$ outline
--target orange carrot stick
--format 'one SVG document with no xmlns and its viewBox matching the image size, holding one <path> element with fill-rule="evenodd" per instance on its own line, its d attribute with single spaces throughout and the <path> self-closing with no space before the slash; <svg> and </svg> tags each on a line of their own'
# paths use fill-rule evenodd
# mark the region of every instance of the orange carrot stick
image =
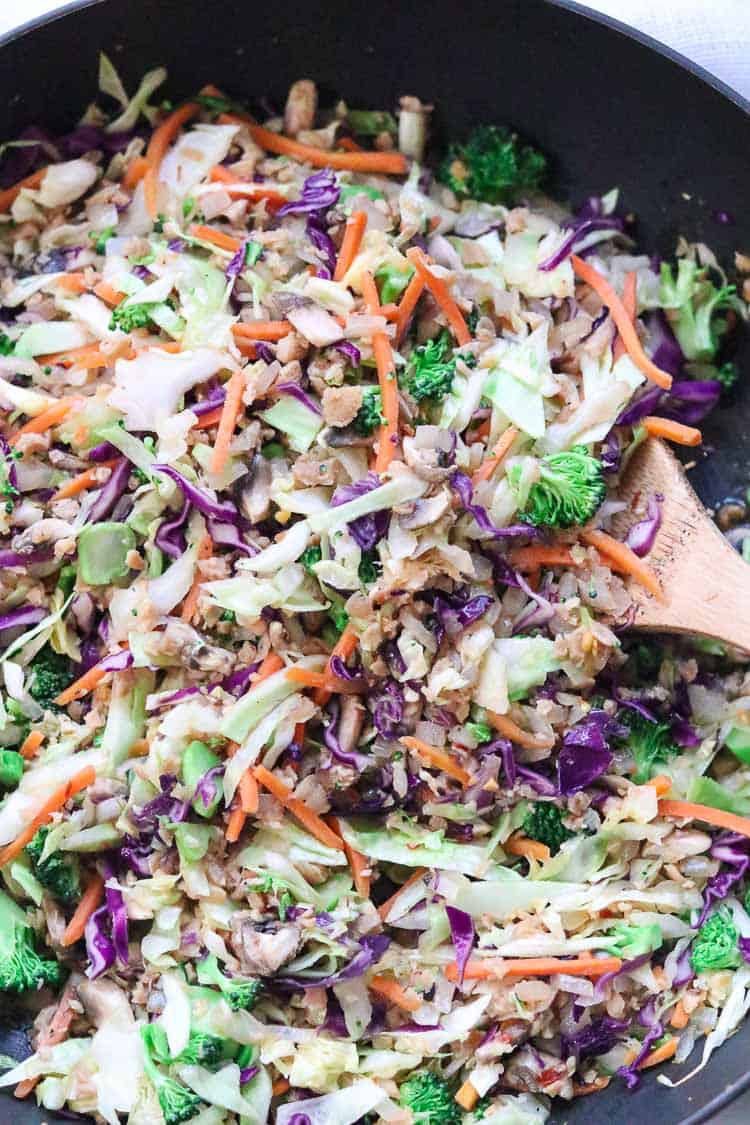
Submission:
<svg viewBox="0 0 750 1125">
<path fill-rule="evenodd" d="M 511 836 L 502 846 L 504 851 L 508 854 L 529 859 L 532 858 L 538 861 L 545 861 L 549 859 L 551 854 L 549 847 L 542 843 L 525 837 L 521 835 Z"/>
<path fill-rule="evenodd" d="M 585 542 L 594 547 L 604 556 L 613 570 L 630 575 L 661 602 L 665 600 L 660 584 L 653 572 L 628 546 L 599 530 L 591 529 L 582 532 L 581 536 Z"/>
<path fill-rule="evenodd" d="M 402 340 L 420 297 L 425 287 L 425 280 L 419 272 L 415 271 L 402 295 L 398 308 L 398 316 L 396 322 L 396 344 L 398 345 Z"/>
<path fill-rule="evenodd" d="M 19 752 L 24 759 L 29 760 L 36 756 L 43 741 L 43 736 L 40 731 L 34 730 L 29 733 L 21 745 Z"/>
<path fill-rule="evenodd" d="M 689 1021 L 689 1015 L 681 999 L 675 1006 L 669 1021 L 670 1025 L 679 1030 L 684 1029 L 687 1025 Z"/>
<path fill-rule="evenodd" d="M 204 225 L 192 225 L 190 228 L 190 234 L 196 238 L 210 243 L 224 250 L 235 253 L 240 249 L 241 241 L 225 233 Z"/>
<path fill-rule="evenodd" d="M 332 830 L 343 840 L 344 849 L 352 874 L 355 888 L 362 898 L 369 898 L 370 892 L 370 861 L 363 855 L 348 844 L 343 838 L 338 818 L 334 816 L 328 816 L 327 821 Z"/>
<path fill-rule="evenodd" d="M 488 711 L 489 722 L 503 737 L 525 748 L 534 749 L 547 748 L 553 745 L 552 740 L 536 736 L 524 730 L 513 721 L 509 716 L 498 714 L 492 711 Z"/>
<path fill-rule="evenodd" d="M 338 139 L 336 143 L 338 148 L 344 151 L 351 152 L 360 152 L 365 151 L 352 137 L 344 136 Z"/>
<path fill-rule="evenodd" d="M 272 675 L 284 667 L 284 660 L 273 650 L 267 653 L 262 662 L 258 670 L 254 675 L 252 679 L 252 687 L 257 686 Z"/>
<path fill-rule="evenodd" d="M 474 1108 L 479 1100 L 479 1096 L 478 1092 L 472 1084 L 470 1080 L 466 1080 L 459 1089 L 455 1095 L 455 1100 L 465 1112 L 471 1112 Z"/>
<path fill-rule="evenodd" d="M 289 201 L 285 195 L 278 191 L 253 182 L 239 179 L 226 167 L 220 165 L 212 167 L 208 178 L 213 182 L 221 183 L 232 199 L 245 199 L 251 202 L 263 200 L 267 202 L 269 212 L 274 212 Z"/>
<path fill-rule="evenodd" d="M 238 123 L 246 126 L 256 144 L 267 151 L 279 155 L 288 155 L 317 167 L 368 173 L 405 175 L 407 171 L 407 161 L 403 154 L 395 152 L 367 152 L 355 153 L 326 151 L 288 138 L 256 124 L 244 115 L 230 114 L 222 114 L 219 118 L 219 123 Z"/>
<path fill-rule="evenodd" d="M 39 187 L 48 169 L 44 166 L 10 187 L 0 192 L 0 213 L 4 213 L 8 211 L 22 190 L 26 188 L 31 189 L 35 189 Z"/>
<path fill-rule="evenodd" d="M 54 494 L 50 499 L 54 501 L 73 497 L 85 490 L 94 487 L 101 487 L 104 482 L 98 479 L 97 470 L 101 468 L 113 468 L 118 462 L 117 458 L 101 462 L 65 482 Z"/>
<path fill-rule="evenodd" d="M 253 815 L 257 813 L 259 804 L 259 793 L 257 781 L 253 775 L 251 770 L 248 769 L 241 778 L 239 784 L 240 801 L 242 810 L 245 815 Z"/>
<path fill-rule="evenodd" d="M 378 907 L 378 913 L 382 921 L 386 922 L 388 915 L 402 893 L 422 879 L 427 872 L 427 868 L 418 868 L 389 898 Z"/>
<path fill-rule="evenodd" d="M 91 766 L 87 766 L 76 774 L 67 782 L 54 791 L 31 821 L 18 837 L 0 851 L 0 867 L 15 859 L 34 836 L 39 828 L 47 823 L 53 814 L 61 809 L 70 798 L 83 789 L 92 784 L 96 777 L 95 769 Z"/>
<path fill-rule="evenodd" d="M 649 1068 L 660 1064 L 670 1059 L 675 1055 L 679 1041 L 678 1037 L 672 1037 L 648 1054 L 641 1062 L 638 1067 L 639 1070 Z"/>
<path fill-rule="evenodd" d="M 389 1002 L 405 1011 L 413 1013 L 421 1006 L 422 1001 L 416 994 L 406 990 L 393 978 L 377 975 L 368 980 L 368 988 Z"/>
<path fill-rule="evenodd" d="M 253 770 L 256 781 L 270 792 L 302 825 L 311 834 L 327 847 L 343 851 L 344 847 L 343 842 L 325 823 L 320 816 L 307 807 L 302 800 L 294 797 L 291 789 L 272 773 L 262 765 L 257 765 Z"/>
<path fill-rule="evenodd" d="M 312 689 L 327 689 L 329 681 L 325 673 L 315 671 L 301 667 L 291 666 L 286 669 L 286 678 L 290 681 L 302 687 Z"/>
<path fill-rule="evenodd" d="M 208 429 L 219 423 L 223 412 L 223 406 L 220 405 L 200 416 L 191 428 L 201 430 Z"/>
<path fill-rule="evenodd" d="M 199 575 L 194 581 L 183 602 L 180 615 L 182 621 L 188 623 L 192 620 L 196 610 L 203 580 Z M 201 561 L 210 558 L 213 553 L 213 543 L 211 537 L 205 533 L 198 544 L 196 560 Z"/>
<path fill-rule="evenodd" d="M 198 104 L 188 102 L 171 112 L 159 126 L 152 133 L 147 146 L 145 157 L 147 165 L 144 177 L 144 197 L 147 209 L 152 220 L 156 220 L 158 213 L 158 174 L 161 163 L 169 148 L 184 124 L 198 113 L 200 108 Z"/>
<path fill-rule="evenodd" d="M 145 156 L 136 156 L 129 163 L 122 178 L 122 186 L 126 189 L 132 191 L 144 177 L 148 168 L 148 162 Z"/>
<path fill-rule="evenodd" d="M 15 445 L 22 436 L 29 433 L 40 434 L 59 425 L 68 415 L 74 407 L 82 401 L 76 397 L 66 397 L 57 400 L 38 415 L 24 424 L 8 441 L 11 446 Z"/>
<path fill-rule="evenodd" d="M 83 936 L 87 922 L 91 916 L 100 905 L 104 897 L 104 880 L 101 875 L 96 874 L 89 883 L 75 911 L 62 936 L 61 943 L 64 947 L 71 946 Z"/>
<path fill-rule="evenodd" d="M 702 444 L 702 432 L 697 428 L 680 423 L 670 419 L 653 416 L 648 416 L 643 419 L 644 427 L 651 437 L 659 437 L 679 445 L 692 447 Z"/>
<path fill-rule="evenodd" d="M 428 267 L 426 256 L 421 249 L 414 247 L 407 251 L 407 256 L 431 292 L 433 297 L 445 316 L 458 344 L 463 345 L 471 341 L 471 334 L 464 318 L 443 279 L 436 276 Z"/>
<path fill-rule="evenodd" d="M 491 457 L 487 458 L 471 478 L 474 486 L 491 477 L 494 473 L 510 450 L 519 434 L 518 430 L 511 425 L 502 435 L 496 444 Z"/>
<path fill-rule="evenodd" d="M 593 1094 L 607 1088 L 610 1083 L 611 1079 L 603 1076 L 593 1080 L 592 1082 L 580 1084 L 575 1082 L 571 1085 L 574 1096 L 578 1097 Z"/>
<path fill-rule="evenodd" d="M 93 287 L 93 293 L 105 303 L 111 307 L 115 307 L 125 300 L 126 295 L 116 290 L 113 286 L 106 282 L 102 281 Z"/>
<path fill-rule="evenodd" d="M 59 694 L 54 701 L 58 706 L 63 707 L 79 699 L 93 691 L 102 679 L 110 673 L 107 669 L 102 667 L 102 661 L 91 668 Z"/>
<path fill-rule="evenodd" d="M 288 321 L 259 321 L 235 324 L 232 329 L 234 336 L 255 341 L 277 342 L 293 331 L 293 325 Z"/>
<path fill-rule="evenodd" d="M 634 324 L 636 316 L 637 306 L 637 276 L 635 271 L 629 271 L 625 276 L 622 303 L 625 310 L 631 323 Z M 616 362 L 626 350 L 622 339 L 618 334 L 613 351 L 613 360 Z"/>
<path fill-rule="evenodd" d="M 717 827 L 725 828 L 750 838 L 750 819 L 722 810 L 692 802 L 679 800 L 661 799 L 658 804 L 658 811 L 660 816 L 681 819 L 695 819 Z"/>
<path fill-rule="evenodd" d="M 659 775 L 648 780 L 645 784 L 655 789 L 658 797 L 663 797 L 669 792 L 672 786 L 672 779 L 665 775 Z"/>
<path fill-rule="evenodd" d="M 470 775 L 451 755 L 444 751 L 430 745 L 417 738 L 410 736 L 401 737 L 400 742 L 408 748 L 414 750 L 430 765 L 441 770 L 449 776 L 460 782 L 464 788 L 470 783 Z"/>
<path fill-rule="evenodd" d="M 596 292 L 608 308 L 628 354 L 638 368 L 650 379 L 659 386 L 667 390 L 671 387 L 672 377 L 654 364 L 644 351 L 632 322 L 617 293 L 608 281 L 592 266 L 576 255 L 571 255 L 571 260 L 575 273 Z"/>
<path fill-rule="evenodd" d="M 374 332 L 372 338 L 372 343 L 381 394 L 382 412 L 386 422 L 379 428 L 378 451 L 375 463 L 375 472 L 382 473 L 386 470 L 394 456 L 398 439 L 398 394 L 393 354 L 386 332 Z M 380 309 L 376 286 L 370 273 L 363 277 L 363 288 L 366 295 L 368 312 L 372 315 L 377 315 Z"/>
<path fill-rule="evenodd" d="M 58 278 L 55 283 L 61 288 L 75 294 L 80 294 L 86 292 L 88 288 L 85 282 L 83 273 L 77 272 L 75 273 L 69 273 Z"/>
<path fill-rule="evenodd" d="M 575 566 L 572 554 L 568 548 L 539 545 L 530 546 L 512 549 L 509 554 L 509 561 L 514 568 L 523 572 L 530 572 L 542 567 L 560 566 L 571 567 Z"/>
<path fill-rule="evenodd" d="M 211 472 L 216 473 L 221 473 L 225 467 L 229 458 L 230 446 L 238 420 L 242 411 L 242 398 L 246 385 L 246 378 L 243 370 L 239 370 L 232 373 L 226 389 L 226 393 L 211 460 Z"/>
<path fill-rule="evenodd" d="M 239 839 L 246 820 L 246 812 L 242 809 L 241 801 L 235 803 L 230 813 L 225 832 L 225 837 L 229 843 L 235 843 Z"/>
<path fill-rule="evenodd" d="M 560 973 L 595 978 L 610 972 L 617 971 L 622 965 L 621 959 L 616 957 L 595 958 L 584 955 L 568 959 L 556 957 L 518 958 L 489 958 L 485 960 L 470 961 L 466 964 L 464 980 L 485 980 L 503 976 L 546 976 Z M 457 981 L 459 977 L 457 962 L 451 962 L 446 969 L 446 975 L 449 981 Z"/>
<path fill-rule="evenodd" d="M 342 281 L 357 255 L 362 241 L 367 222 L 367 216 L 365 212 L 355 210 L 347 222 L 344 236 L 338 257 L 334 274 L 334 282 Z"/>
</svg>

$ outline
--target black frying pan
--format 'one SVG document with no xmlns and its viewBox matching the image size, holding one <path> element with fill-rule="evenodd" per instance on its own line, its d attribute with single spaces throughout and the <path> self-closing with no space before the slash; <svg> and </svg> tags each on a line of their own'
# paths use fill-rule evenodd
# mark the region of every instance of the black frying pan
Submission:
<svg viewBox="0 0 750 1125">
<path fill-rule="evenodd" d="M 435 147 L 478 122 L 512 123 L 552 157 L 555 196 L 575 202 L 619 184 L 625 205 L 637 214 L 641 247 L 671 254 L 678 232 L 708 243 L 729 266 L 736 248 L 749 252 L 750 105 L 664 47 L 562 0 L 435 0 L 430 5 L 389 0 L 317 0 L 264 4 L 235 0 L 87 0 L 0 42 L 0 139 L 11 139 L 27 124 L 39 123 L 61 132 L 71 127 L 95 91 L 98 50 L 107 50 L 130 85 L 147 69 L 163 62 L 170 68 L 170 93 L 179 98 L 212 81 L 244 100 L 263 95 L 281 106 L 291 80 L 308 76 L 318 80 L 325 103 L 340 95 L 355 106 L 392 106 L 400 94 L 414 93 L 435 104 Z M 694 1125 L 719 1111 L 750 1085 L 750 1023 L 719 1051 L 697 1079 L 674 1091 L 659 1086 L 651 1074 L 632 1095 L 617 1081 L 604 1093 L 560 1107 L 553 1120 L 574 1124 L 605 1120 L 615 1125 L 637 1120 L 668 1125 Z M 718 450 L 698 465 L 692 477 L 706 504 L 744 493 L 750 462 L 750 396 L 742 390 L 703 427 L 707 438 Z M 0 1010 L 0 1053 L 28 1054 L 21 1015 L 5 1002 Z M 36 1125 L 55 1116 L 32 1105 L 0 1099 L 0 1121 Z M 750 369 L 748 341 L 739 350 L 746 370 Z M 735 225 L 720 222 L 721 212 L 737 217 Z"/>
</svg>

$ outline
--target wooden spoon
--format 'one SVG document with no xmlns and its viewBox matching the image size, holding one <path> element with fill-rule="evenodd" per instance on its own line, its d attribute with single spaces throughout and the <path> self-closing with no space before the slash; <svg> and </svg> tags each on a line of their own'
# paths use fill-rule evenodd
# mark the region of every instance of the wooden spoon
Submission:
<svg viewBox="0 0 750 1125">
<path fill-rule="evenodd" d="M 637 521 L 633 509 L 655 492 L 663 495 L 662 523 L 651 550 L 644 560 L 659 579 L 665 598 L 662 604 L 635 582 L 630 581 L 629 592 L 636 608 L 632 628 L 646 631 L 696 635 L 718 640 L 734 647 L 750 651 L 750 567 L 719 531 L 689 483 L 682 467 L 668 447 L 660 439 L 650 438 L 633 454 L 621 483 L 620 496 L 629 506 L 613 520 L 615 537 L 624 538 L 629 527 Z"/>
</svg>

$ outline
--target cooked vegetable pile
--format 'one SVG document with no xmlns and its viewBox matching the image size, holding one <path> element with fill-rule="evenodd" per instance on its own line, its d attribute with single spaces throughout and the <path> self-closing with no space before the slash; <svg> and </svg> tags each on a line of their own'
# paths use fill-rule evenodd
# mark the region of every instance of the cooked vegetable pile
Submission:
<svg viewBox="0 0 750 1125">
<path fill-rule="evenodd" d="M 131 95 L 103 56 L 98 97 L 72 132 L 57 138 L 34 126 L 2 150 L 0 200 L 0 665 L 0 986 L 20 1002 L 34 992 L 33 1054 L 1 1076 L 19 1095 L 108 1122 L 275 1125 L 529 1125 L 545 1120 L 554 1101 L 642 1080 L 642 1070 L 671 1059 L 702 1067 L 750 1008 L 750 683 L 743 660 L 715 645 L 647 641 L 630 632 L 632 584 L 667 598 L 648 562 L 661 522 L 661 496 L 639 496 L 626 539 L 614 535 L 620 474 L 637 445 L 658 435 L 691 447 L 701 442 L 699 424 L 737 379 L 730 348 L 746 304 L 705 245 L 680 241 L 676 263 L 637 254 L 615 190 L 567 215 L 547 201 L 546 158 L 507 128 L 486 126 L 455 142 L 433 175 L 422 163 L 431 109 L 412 96 L 390 110 L 319 109 L 313 82 L 294 83 L 282 114 L 265 121 L 212 86 L 184 102 L 163 102 L 164 70 L 151 71 Z"/>
</svg>

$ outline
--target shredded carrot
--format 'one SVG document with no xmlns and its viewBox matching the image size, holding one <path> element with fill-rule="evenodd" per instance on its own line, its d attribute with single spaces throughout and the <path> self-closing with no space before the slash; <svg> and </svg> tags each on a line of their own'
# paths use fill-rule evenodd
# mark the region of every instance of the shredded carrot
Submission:
<svg viewBox="0 0 750 1125">
<path fill-rule="evenodd" d="M 289 201 L 285 195 L 278 191 L 253 182 L 239 179 L 228 169 L 220 165 L 212 167 L 208 178 L 213 182 L 221 183 L 231 198 L 236 199 L 244 199 L 250 202 L 266 200 L 268 212 L 273 213 Z"/>
<path fill-rule="evenodd" d="M 572 255 L 571 260 L 575 273 L 598 294 L 604 305 L 608 307 L 619 333 L 626 351 L 637 367 L 650 379 L 659 386 L 667 390 L 671 387 L 672 377 L 654 364 L 643 349 L 634 326 L 619 296 L 607 279 L 588 263 L 576 255 Z"/>
<path fill-rule="evenodd" d="M 243 775 L 239 783 L 239 788 L 241 807 L 244 814 L 249 815 L 257 814 L 259 802 L 259 793 L 257 781 L 253 775 L 251 770 L 247 770 Z"/>
<path fill-rule="evenodd" d="M 44 804 L 40 810 L 16 839 L 0 850 L 0 868 L 17 857 L 33 837 L 38 829 L 47 823 L 53 814 L 61 809 L 69 799 L 83 789 L 92 784 L 96 777 L 95 769 L 91 766 L 87 766 L 76 774 L 67 782 L 54 791 Z"/>
<path fill-rule="evenodd" d="M 679 1041 L 678 1037 L 672 1037 L 647 1055 L 641 1062 L 638 1067 L 639 1070 L 646 1069 L 660 1064 L 669 1060 L 675 1055 Z"/>
<path fill-rule="evenodd" d="M 471 334 L 464 318 L 450 292 L 446 283 L 442 278 L 438 278 L 428 267 L 427 259 L 423 251 L 416 247 L 407 250 L 407 256 L 430 291 L 433 297 L 445 316 L 456 340 L 459 345 L 467 344 L 471 339 Z"/>
<path fill-rule="evenodd" d="M 225 832 L 225 837 L 229 843 L 236 843 L 240 836 L 246 820 L 246 814 L 241 805 L 241 801 L 236 801 L 230 813 Z"/>
<path fill-rule="evenodd" d="M 108 670 L 102 667 L 102 661 L 88 670 L 59 694 L 54 701 L 56 705 L 63 707 L 79 699 L 93 691 L 102 679 L 109 674 Z"/>
<path fill-rule="evenodd" d="M 463 787 L 468 786 L 470 779 L 470 775 L 450 754 L 438 748 L 434 747 L 419 739 L 411 736 L 405 736 L 400 739 L 401 743 L 410 749 L 415 751 L 432 766 L 441 770 L 449 776 L 460 782 Z"/>
<path fill-rule="evenodd" d="M 398 308 L 398 315 L 396 323 L 396 344 L 398 345 L 402 340 L 417 304 L 425 288 L 425 280 L 419 272 L 415 271 L 402 295 Z"/>
<path fill-rule="evenodd" d="M 62 936 L 61 943 L 63 947 L 69 947 L 83 937 L 86 925 L 89 919 L 101 903 L 104 897 L 104 880 L 101 875 L 97 874 L 92 879 L 88 885 L 75 911 Z"/>
<path fill-rule="evenodd" d="M 111 307 L 117 306 L 125 299 L 126 295 L 117 290 L 107 282 L 102 281 L 93 287 L 93 293 L 105 303 Z"/>
<path fill-rule="evenodd" d="M 38 752 L 43 742 L 43 736 L 40 731 L 35 730 L 30 732 L 24 740 L 20 748 L 19 752 L 23 758 L 28 760 L 34 758 Z"/>
<path fill-rule="evenodd" d="M 285 1078 L 279 1078 L 272 1083 L 272 1095 L 276 1097 L 286 1093 L 290 1088 L 290 1082 Z"/>
<path fill-rule="evenodd" d="M 513 835 L 502 845 L 504 851 L 509 854 L 529 859 L 532 858 L 538 861 L 547 861 L 551 855 L 549 847 L 541 842 L 519 835 Z"/>
<path fill-rule="evenodd" d="M 334 281 L 338 282 L 342 281 L 357 255 L 361 244 L 367 223 L 367 214 L 362 211 L 354 211 L 347 222 L 344 236 L 339 253 L 334 274 Z"/>
<path fill-rule="evenodd" d="M 378 450 L 374 468 L 377 473 L 383 473 L 388 467 L 394 456 L 398 439 L 398 415 L 399 411 L 398 394 L 393 354 L 388 337 L 385 332 L 374 332 L 372 336 L 372 345 L 375 358 L 381 395 L 382 414 L 386 422 L 379 427 Z M 363 290 L 365 294 L 368 311 L 371 315 L 378 315 L 380 308 L 377 290 L 371 274 L 366 273 L 363 278 Z"/>
<path fill-rule="evenodd" d="M 94 487 L 101 487 L 102 482 L 98 479 L 97 470 L 103 468 L 113 468 L 118 462 L 118 458 L 101 462 L 65 482 L 54 494 L 51 498 L 52 501 L 73 497 L 85 490 Z"/>
<path fill-rule="evenodd" d="M 29 433 L 40 434 L 59 425 L 80 402 L 78 397 L 65 397 L 57 400 L 38 415 L 27 422 L 9 439 L 9 445 L 14 446 L 22 436 Z"/>
<path fill-rule="evenodd" d="M 85 369 L 93 369 L 113 363 L 112 358 L 104 355 L 98 345 L 85 345 L 78 348 L 71 349 L 65 352 L 54 353 L 37 357 L 37 361 L 41 364 L 48 365 L 56 364 L 66 367 L 77 367 Z"/>
<path fill-rule="evenodd" d="M 225 233 L 204 225 L 194 225 L 190 227 L 190 234 L 196 238 L 210 243 L 221 249 L 235 253 L 241 248 L 241 241 Z"/>
<path fill-rule="evenodd" d="M 422 1000 L 414 993 L 406 990 L 393 978 L 377 975 L 369 980 L 368 987 L 379 996 L 405 1011 L 413 1013 L 421 1006 Z"/>
<path fill-rule="evenodd" d="M 72 1001 L 77 1000 L 77 992 L 74 985 L 69 980 L 60 998 L 56 1009 L 46 1030 L 41 1031 L 36 1046 L 38 1051 L 43 1051 L 64 1041 L 67 1037 L 73 1020 L 77 1013 L 72 1005 Z M 21 1081 L 14 1090 L 14 1096 L 19 1099 L 27 1097 L 41 1080 L 41 1075 Z"/>
<path fill-rule="evenodd" d="M 284 667 L 284 661 L 275 651 L 271 651 L 266 654 L 257 671 L 254 675 L 252 681 L 252 686 L 255 687 Z"/>
<path fill-rule="evenodd" d="M 672 779 L 666 775 L 659 775 L 648 780 L 645 784 L 655 789 L 658 797 L 663 797 L 669 792 L 672 786 Z"/>
<path fill-rule="evenodd" d="M 199 575 L 194 581 L 183 602 L 180 615 L 182 621 L 188 623 L 192 620 L 196 610 L 203 580 Z M 213 553 L 213 543 L 211 537 L 204 533 L 198 545 L 196 558 L 197 562 L 210 558 Z"/>
<path fill-rule="evenodd" d="M 630 271 L 625 275 L 622 304 L 632 325 L 635 323 L 637 308 L 637 276 L 635 271 Z M 622 338 L 618 335 L 614 345 L 613 354 L 613 360 L 616 362 L 626 350 Z"/>
<path fill-rule="evenodd" d="M 545 976 L 561 973 L 595 978 L 610 972 L 617 971 L 622 965 L 621 959 L 616 957 L 595 958 L 590 956 L 583 955 L 569 959 L 554 957 L 520 958 L 495 958 L 467 962 L 464 975 L 465 980 L 479 980 L 492 979 L 499 976 Z M 446 975 L 449 981 L 457 981 L 459 977 L 458 967 L 455 961 L 447 966 Z"/>
<path fill-rule="evenodd" d="M 519 434 L 519 430 L 510 425 L 504 432 L 496 444 L 491 456 L 485 460 L 478 470 L 472 475 L 472 482 L 474 486 L 491 477 L 507 455 Z"/>
<path fill-rule="evenodd" d="M 77 272 L 64 275 L 57 279 L 55 283 L 61 288 L 75 294 L 80 294 L 86 292 L 88 287 L 84 279 L 83 273 Z"/>
<path fill-rule="evenodd" d="M 679 1000 L 675 1006 L 669 1021 L 670 1025 L 676 1029 L 680 1030 L 685 1028 L 689 1021 L 689 1014 L 686 1009 L 682 1000 Z"/>
<path fill-rule="evenodd" d="M 427 872 L 427 868 L 418 868 L 389 898 L 378 907 L 378 913 L 382 922 L 386 921 L 391 910 L 396 903 L 401 894 L 408 888 L 420 881 Z"/>
<path fill-rule="evenodd" d="M 552 740 L 540 736 L 538 737 L 524 730 L 507 715 L 501 715 L 492 711 L 488 711 L 489 720 L 492 726 L 505 738 L 525 748 L 532 749 L 550 748 L 553 744 Z"/>
<path fill-rule="evenodd" d="M 211 460 L 211 472 L 220 474 L 224 469 L 229 458 L 229 449 L 242 408 L 242 398 L 246 385 L 246 378 L 243 370 L 239 370 L 232 373 L 226 389 L 226 393 Z"/>
<path fill-rule="evenodd" d="M 307 831 L 327 847 L 343 851 L 344 847 L 343 841 L 325 823 L 319 815 L 307 807 L 303 801 L 293 796 L 292 790 L 277 777 L 262 765 L 257 765 L 253 770 L 256 781 L 270 792 L 302 825 Z"/>
<path fill-rule="evenodd" d="M 198 113 L 200 108 L 198 104 L 188 102 L 171 112 L 152 133 L 147 146 L 145 157 L 147 165 L 144 177 L 144 197 L 147 209 L 152 220 L 156 220 L 158 213 L 158 175 L 160 166 L 171 144 L 184 124 Z"/>
<path fill-rule="evenodd" d="M 10 187 L 0 192 L 0 213 L 4 213 L 8 211 L 20 193 L 24 189 L 35 189 L 39 187 L 47 171 L 47 167 L 39 169 Z"/>
<path fill-rule="evenodd" d="M 136 156 L 130 162 L 122 178 L 122 186 L 126 189 L 132 191 L 144 177 L 148 168 L 148 162 L 145 156 Z"/>
<path fill-rule="evenodd" d="M 398 320 L 399 306 L 394 303 L 389 303 L 384 305 L 380 304 L 380 314 L 384 316 L 388 320 L 394 322 Z"/>
<path fill-rule="evenodd" d="M 574 1096 L 586 1096 L 600 1091 L 604 1089 L 610 1084 L 610 1077 L 601 1076 L 589 1083 L 581 1084 L 573 1083 L 572 1089 Z"/>
<path fill-rule="evenodd" d="M 750 819 L 722 810 L 692 802 L 679 800 L 661 799 L 658 804 L 658 810 L 660 816 L 682 819 L 692 819 L 699 820 L 717 827 L 725 828 L 750 838 Z"/>
<path fill-rule="evenodd" d="M 359 634 L 349 623 L 342 632 L 332 650 L 327 664 L 326 673 L 328 677 L 332 677 L 335 683 L 338 679 L 333 671 L 331 665 L 332 660 L 337 657 L 345 663 L 354 655 L 359 643 Z"/>
<path fill-rule="evenodd" d="M 348 844 L 343 838 L 338 818 L 334 816 L 328 816 L 327 821 L 332 830 L 343 840 L 345 854 L 351 870 L 356 891 L 362 898 L 369 898 L 370 892 L 370 860 Z"/>
<path fill-rule="evenodd" d="M 368 173 L 405 175 L 407 171 L 407 161 L 403 154 L 396 152 L 331 152 L 293 140 L 258 125 L 244 115 L 223 114 L 219 116 L 219 123 L 238 123 L 246 126 L 253 139 L 261 148 L 278 155 L 288 155 L 317 167 Z"/>
<path fill-rule="evenodd" d="M 365 151 L 353 138 L 346 136 L 337 139 L 337 147 L 342 150 L 353 153 Z"/>
<path fill-rule="evenodd" d="M 670 419 L 653 416 L 648 416 L 642 420 L 644 427 L 650 436 L 659 437 L 679 445 L 693 447 L 701 444 L 703 439 L 701 431 L 697 428 L 680 423 Z"/>
<path fill-rule="evenodd" d="M 219 423 L 223 412 L 223 406 L 220 405 L 200 416 L 194 424 L 192 429 L 208 429 Z"/>
<path fill-rule="evenodd" d="M 295 666 L 289 666 L 286 671 L 286 679 L 305 688 L 327 690 L 329 682 L 325 672 L 318 672 L 301 667 Z"/>
<path fill-rule="evenodd" d="M 661 602 L 665 600 L 660 584 L 652 570 L 624 543 L 599 530 L 591 529 L 582 532 L 582 538 L 590 545 L 595 547 L 607 560 L 612 569 L 631 576 Z"/>
<path fill-rule="evenodd" d="M 569 567 L 576 566 L 569 548 L 539 545 L 532 545 L 526 547 L 516 548 L 511 550 L 508 557 L 511 565 L 515 569 L 527 573 L 542 567 L 562 566 Z"/>
<path fill-rule="evenodd" d="M 235 324 L 232 329 L 234 336 L 255 341 L 276 342 L 288 335 L 294 329 L 290 321 L 259 321 Z"/>
<path fill-rule="evenodd" d="M 306 736 L 306 723 L 300 722 L 295 725 L 293 740 L 300 749 L 304 748 Z"/>
<path fill-rule="evenodd" d="M 466 1080 L 459 1089 L 455 1095 L 455 1101 L 467 1112 L 471 1112 L 476 1105 L 479 1099 L 479 1095 L 476 1089 L 472 1084 L 470 1080 Z"/>
</svg>

